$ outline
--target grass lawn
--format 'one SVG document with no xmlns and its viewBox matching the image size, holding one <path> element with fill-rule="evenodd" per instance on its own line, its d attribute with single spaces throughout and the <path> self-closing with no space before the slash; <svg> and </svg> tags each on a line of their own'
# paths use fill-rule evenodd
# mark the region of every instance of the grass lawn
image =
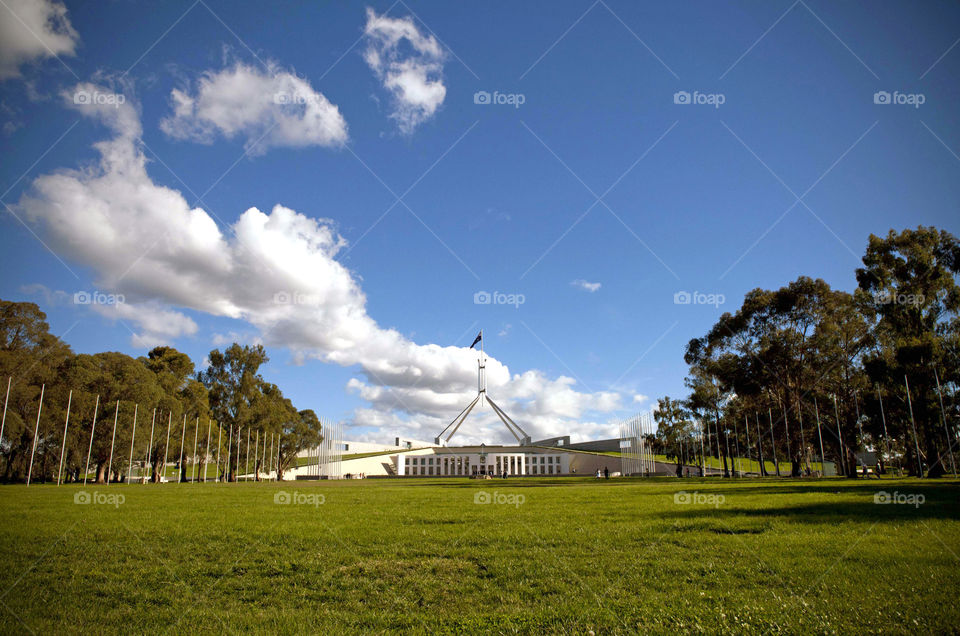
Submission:
<svg viewBox="0 0 960 636">
<path fill-rule="evenodd" d="M 537 478 L 479 481 L 450 478 L 276 483 L 0 487 L 0 555 L 0 632 L 11 633 L 271 632 L 354 633 L 385 632 L 598 633 L 770 633 L 950 632 L 960 626 L 960 484 L 951 481 L 927 482 L 914 480 L 824 481 Z M 877 491 L 923 496 L 923 503 L 875 504 Z M 94 504 L 76 505 L 74 496 L 82 491 L 94 496 Z M 105 500 L 105 495 L 123 495 L 123 502 Z"/>
</svg>

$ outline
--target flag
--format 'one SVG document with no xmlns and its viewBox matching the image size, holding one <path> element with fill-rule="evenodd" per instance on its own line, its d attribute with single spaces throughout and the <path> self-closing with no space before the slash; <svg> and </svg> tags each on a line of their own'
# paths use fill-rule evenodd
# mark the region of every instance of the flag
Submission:
<svg viewBox="0 0 960 636">
<path fill-rule="evenodd" d="M 482 329 L 473 342 L 470 346 L 471 350 L 478 342 L 482 342 Z"/>
</svg>

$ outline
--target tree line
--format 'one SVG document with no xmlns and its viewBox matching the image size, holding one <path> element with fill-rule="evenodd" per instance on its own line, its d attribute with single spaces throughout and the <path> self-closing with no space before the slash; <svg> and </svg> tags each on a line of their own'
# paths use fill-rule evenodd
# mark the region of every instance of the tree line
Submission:
<svg viewBox="0 0 960 636">
<path fill-rule="evenodd" d="M 857 287 L 853 293 L 832 289 L 825 281 L 802 276 L 777 290 L 755 289 L 747 293 L 739 310 L 724 313 L 704 336 L 688 341 L 683 358 L 690 368 L 684 384 L 690 392 L 682 400 L 658 399 L 656 444 L 678 465 L 699 465 L 705 457 L 716 457 L 726 477 L 733 469 L 732 458 L 745 456 L 759 462 L 761 475 L 767 474 L 766 462 L 792 476 L 812 473 L 821 460 L 835 463 L 838 473 L 851 477 L 864 473 L 866 453 L 872 453 L 869 470 L 906 470 L 910 475 L 933 477 L 956 472 L 958 353 L 960 349 L 960 286 L 960 245 L 953 235 L 936 227 L 921 227 L 871 237 L 856 275 Z"/>
<path fill-rule="evenodd" d="M 209 353 L 209 367 L 198 372 L 189 356 L 171 347 L 158 346 L 139 359 L 117 352 L 76 355 L 66 343 L 50 333 L 45 315 L 35 303 L 0 301 L 0 395 L 5 400 L 0 447 L 1 476 L 5 482 L 31 481 L 82 481 L 86 476 L 97 483 L 124 481 L 129 473 L 131 453 L 139 473 L 159 482 L 169 462 L 175 464 L 179 481 L 189 480 L 188 465 L 197 477 L 213 470 L 212 478 L 233 482 L 244 469 L 259 474 L 272 467 L 281 479 L 300 451 L 317 446 L 323 438 L 320 420 L 312 410 L 297 410 L 276 385 L 265 381 L 258 371 L 269 359 L 264 347 L 236 345 Z M 248 444 L 256 438 L 253 462 L 247 466 Z M 273 446 L 268 456 L 265 452 L 268 438 Z"/>
</svg>

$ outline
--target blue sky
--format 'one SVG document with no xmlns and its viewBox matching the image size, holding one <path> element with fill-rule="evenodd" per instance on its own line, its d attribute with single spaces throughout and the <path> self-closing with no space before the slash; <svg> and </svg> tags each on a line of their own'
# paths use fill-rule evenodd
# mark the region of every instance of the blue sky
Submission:
<svg viewBox="0 0 960 636">
<path fill-rule="evenodd" d="M 4 204 L 2 298 L 39 302 L 53 329 L 79 352 L 117 350 L 142 356 L 150 343 L 166 342 L 190 354 L 197 364 L 224 341 L 265 342 L 272 358 L 263 375 L 280 385 L 297 406 L 354 424 L 350 436 L 431 438 L 475 392 L 475 357 L 463 350 L 482 326 L 488 353 L 501 365 L 491 371 L 491 390 L 532 434 L 592 437 L 615 433 L 614 419 L 649 407 L 661 395 L 683 396 L 683 348 L 755 287 L 776 288 L 807 274 L 849 291 L 869 234 L 924 224 L 958 233 L 960 190 L 960 45 L 960 6 L 887 3 L 864 6 L 820 2 L 684 3 L 573 2 L 471 5 L 436 2 L 280 3 L 267 14 L 253 4 L 206 0 L 149 5 L 136 2 L 65 3 L 71 33 L 54 40 L 40 25 L 0 47 L 3 143 L 0 188 Z M 188 207 L 203 209 L 227 241 L 243 212 L 254 206 L 266 215 L 279 203 L 342 239 L 341 247 L 315 247 L 306 261 L 275 248 L 263 270 L 238 247 L 226 257 L 201 250 L 196 258 L 246 263 L 252 270 L 212 285 L 186 248 L 152 250 L 151 231 L 175 244 L 178 225 L 163 226 L 162 197 L 145 196 L 139 209 L 105 187 L 97 192 L 106 214 L 59 182 L 39 194 L 36 179 L 73 169 L 76 188 L 90 188 L 104 166 L 93 143 L 123 139 L 146 159 L 145 184 L 178 192 Z M 224 80 L 232 72 L 255 89 L 301 82 L 332 134 L 293 120 L 291 136 L 276 139 L 276 99 L 237 124 L 241 105 Z M 320 307 L 280 309 L 239 297 L 304 271 L 318 264 L 317 279 L 275 290 L 317 295 Z M 36 0 L 0 8 L 4 34 L 30 27 L 30 15 L 58 9 L 56 2 Z M 130 307 L 121 315 L 72 301 L 77 291 L 123 294 Z M 70 102 L 79 87 L 125 97 L 123 106 L 95 112 Z M 488 413 L 464 439 L 504 439 Z M 522 304 L 475 304 L 475 293 L 485 292 L 522 297 Z M 174 90 L 197 106 L 177 115 Z M 680 292 L 700 293 L 690 305 L 674 302 Z M 203 111 L 203 98 L 232 108 Z M 477 103 L 481 91 L 508 103 Z"/>
</svg>

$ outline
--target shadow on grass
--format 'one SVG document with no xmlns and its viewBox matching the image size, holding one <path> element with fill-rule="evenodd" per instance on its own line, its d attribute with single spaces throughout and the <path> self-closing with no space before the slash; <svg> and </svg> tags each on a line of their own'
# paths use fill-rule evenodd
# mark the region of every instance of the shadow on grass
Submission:
<svg viewBox="0 0 960 636">
<path fill-rule="evenodd" d="M 865 523 L 937 520 L 960 520 L 960 504 L 955 500 L 927 498 L 922 504 L 876 504 L 872 500 L 860 502 L 824 502 L 756 508 L 734 507 L 724 503 L 716 507 L 688 505 L 679 510 L 662 512 L 662 518 L 679 520 L 705 520 L 716 519 L 734 522 L 739 521 L 784 518 L 793 522 L 817 524 L 835 523 L 846 521 L 861 521 Z"/>
</svg>

